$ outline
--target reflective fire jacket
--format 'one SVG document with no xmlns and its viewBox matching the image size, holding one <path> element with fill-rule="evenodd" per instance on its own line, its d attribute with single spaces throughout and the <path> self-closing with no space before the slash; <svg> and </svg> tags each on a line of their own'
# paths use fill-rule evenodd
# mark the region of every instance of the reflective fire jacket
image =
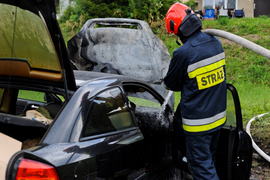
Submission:
<svg viewBox="0 0 270 180">
<path fill-rule="evenodd" d="M 226 85 L 225 56 L 221 43 L 217 37 L 213 37 L 200 31 L 185 39 L 181 39 L 184 44 L 176 50 L 174 51 L 167 74 L 164 78 L 164 82 L 167 88 L 173 91 L 181 91 L 181 100 L 178 109 L 180 109 L 181 114 L 178 115 L 182 117 L 183 128 L 186 133 L 197 133 L 206 134 L 222 127 L 226 121 L 226 96 L 227 92 Z"/>
</svg>

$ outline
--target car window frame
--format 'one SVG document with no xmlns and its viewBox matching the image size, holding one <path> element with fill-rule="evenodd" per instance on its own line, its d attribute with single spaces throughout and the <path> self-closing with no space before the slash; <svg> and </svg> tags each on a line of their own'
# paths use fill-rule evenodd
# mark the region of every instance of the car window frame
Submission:
<svg viewBox="0 0 270 180">
<path fill-rule="evenodd" d="M 236 125 L 236 127 L 234 127 L 238 130 L 236 131 L 243 131 L 243 124 L 242 113 L 241 108 L 240 101 L 237 90 L 236 89 L 234 86 L 228 83 L 227 84 L 227 89 L 231 94 L 232 95 L 235 109 Z"/>
<path fill-rule="evenodd" d="M 100 91 L 93 96 L 88 99 L 89 100 L 93 101 L 98 95 L 106 91 L 116 88 L 118 88 L 122 96 L 122 98 L 125 104 L 127 105 L 128 111 L 130 113 L 132 122 L 133 123 L 133 127 L 130 127 L 123 129 L 110 132 L 102 132 L 104 133 L 90 135 L 85 137 L 82 135 L 88 121 L 85 121 L 82 126 L 79 139 L 80 142 L 93 139 L 100 138 L 112 135 L 114 135 L 129 131 L 137 130 L 138 128 L 134 113 L 132 113 L 132 111 L 131 107 L 130 107 L 125 94 L 123 90 L 120 86 L 112 86 L 107 88 L 106 88 L 101 91 Z M 93 102 L 91 102 L 89 106 L 89 108 L 90 108 Z"/>
<path fill-rule="evenodd" d="M 4 98 L 5 88 L 0 88 L 0 106 L 1 108 Z"/>
</svg>

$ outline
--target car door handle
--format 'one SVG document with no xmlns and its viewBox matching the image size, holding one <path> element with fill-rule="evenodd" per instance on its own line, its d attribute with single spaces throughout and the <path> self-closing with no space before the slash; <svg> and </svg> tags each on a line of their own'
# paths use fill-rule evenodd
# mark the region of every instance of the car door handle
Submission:
<svg viewBox="0 0 270 180">
<path fill-rule="evenodd" d="M 108 143 L 110 145 L 115 144 L 119 142 L 119 140 L 118 140 Z"/>
<path fill-rule="evenodd" d="M 31 105 L 31 108 L 36 109 L 40 107 L 36 105 Z"/>
</svg>

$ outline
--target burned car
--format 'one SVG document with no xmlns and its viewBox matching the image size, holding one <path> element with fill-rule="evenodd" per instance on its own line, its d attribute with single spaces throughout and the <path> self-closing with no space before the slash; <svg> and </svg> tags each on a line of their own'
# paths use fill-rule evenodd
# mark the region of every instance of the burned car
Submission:
<svg viewBox="0 0 270 180">
<path fill-rule="evenodd" d="M 94 72 L 73 70 L 56 18 L 56 11 L 52 0 L 43 1 L 27 0 L 22 1 L 12 0 L 0 0 L 1 15 L 2 19 L 0 23 L 1 30 L 0 73 L 0 132 L 22 143 L 22 148 L 10 158 L 6 168 L 5 180 L 26 179 L 86 179 L 165 179 L 170 177 L 173 179 L 176 171 L 170 169 L 177 169 L 188 172 L 183 146 L 176 146 L 175 142 L 178 138 L 173 122 L 173 109 L 167 102 L 165 98 L 148 83 L 129 76 Z M 232 85 L 228 85 L 228 92 L 227 125 L 222 129 L 217 158 L 217 169 L 221 179 L 248 179 L 250 173 L 252 148 L 250 139 L 243 129 L 240 105 L 236 90 Z"/>
<path fill-rule="evenodd" d="M 89 71 L 110 73 L 131 76 L 140 79 L 154 87 L 163 97 L 167 96 L 168 92 L 164 87 L 163 78 L 167 72 L 169 63 L 171 58 L 166 46 L 152 31 L 148 24 L 144 21 L 135 19 L 117 18 L 95 18 L 87 21 L 83 26 L 80 31 L 67 42 L 69 55 L 72 62 L 77 69 Z M 173 108 L 174 102 L 174 96 L 171 96 L 169 103 Z"/>
</svg>

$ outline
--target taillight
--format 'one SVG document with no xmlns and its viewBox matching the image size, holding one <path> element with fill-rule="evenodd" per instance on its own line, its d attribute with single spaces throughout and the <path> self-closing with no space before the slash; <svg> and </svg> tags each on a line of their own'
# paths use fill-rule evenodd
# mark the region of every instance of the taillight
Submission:
<svg viewBox="0 0 270 180">
<path fill-rule="evenodd" d="M 27 159 L 22 159 L 18 168 L 16 179 L 17 180 L 59 180 L 59 178 L 55 169 L 51 166 L 50 165 L 35 161 Z"/>
</svg>

